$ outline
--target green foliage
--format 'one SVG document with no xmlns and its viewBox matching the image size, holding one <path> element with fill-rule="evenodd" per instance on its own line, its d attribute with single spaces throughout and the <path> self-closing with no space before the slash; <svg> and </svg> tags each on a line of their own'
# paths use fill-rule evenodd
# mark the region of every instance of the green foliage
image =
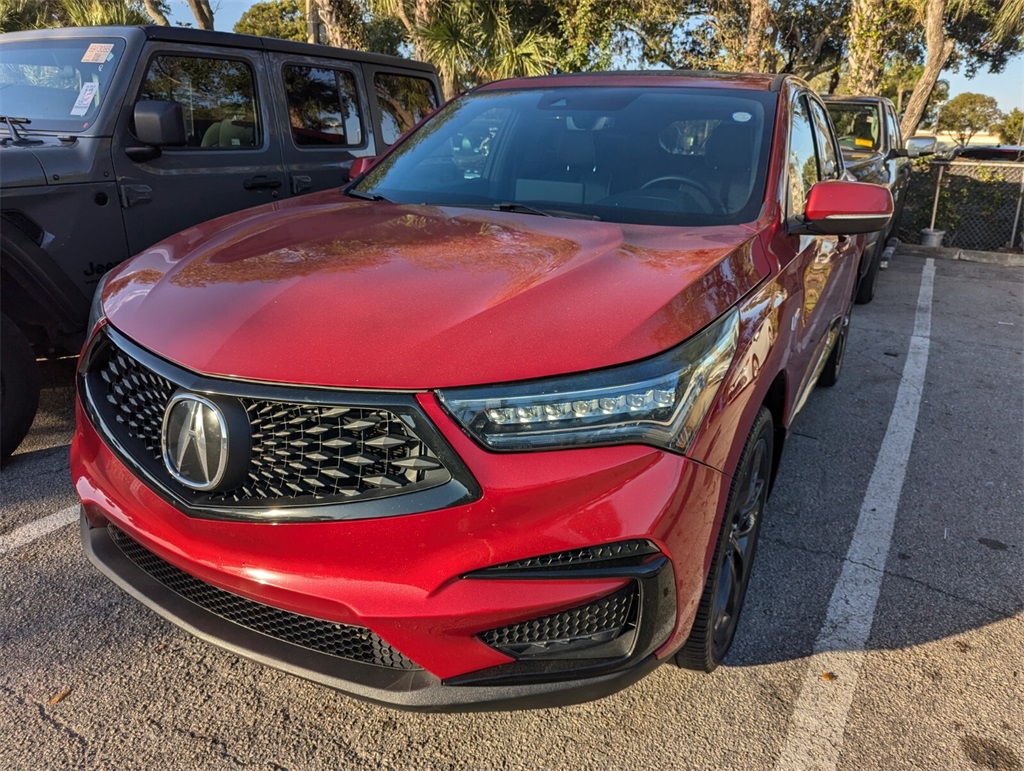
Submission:
<svg viewBox="0 0 1024 771">
<path fill-rule="evenodd" d="M 1024 145 L 1024 111 L 1018 108 L 1014 108 L 1010 113 L 1006 114 L 1003 120 L 998 127 L 1001 143 L 1011 145 Z"/>
<path fill-rule="evenodd" d="M 133 25 L 151 23 L 140 0 L 0 0 L 0 32 L 9 32 L 23 30 L 72 26 Z"/>
<path fill-rule="evenodd" d="M 1002 116 L 995 98 L 985 95 L 967 92 L 954 97 L 944 106 L 938 119 L 938 129 L 952 133 L 960 145 L 967 145 L 974 134 L 989 131 L 998 124 Z"/>
<path fill-rule="evenodd" d="M 233 32 L 302 42 L 306 41 L 306 17 L 297 0 L 266 0 L 254 4 L 243 13 L 234 27 Z"/>
</svg>

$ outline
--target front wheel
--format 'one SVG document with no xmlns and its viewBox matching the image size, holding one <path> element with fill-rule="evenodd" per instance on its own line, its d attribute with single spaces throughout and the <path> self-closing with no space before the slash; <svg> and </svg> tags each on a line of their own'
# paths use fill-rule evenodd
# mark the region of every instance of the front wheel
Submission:
<svg viewBox="0 0 1024 771">
<path fill-rule="evenodd" d="M 875 294 L 877 282 L 881 264 L 881 254 L 885 247 L 885 241 L 881 238 L 872 248 L 869 264 L 867 270 L 858 283 L 855 298 L 856 304 L 866 304 L 871 302 Z"/>
<path fill-rule="evenodd" d="M 676 664 L 685 668 L 712 672 L 721 662 L 733 641 L 750 577 L 770 481 L 773 453 L 773 423 L 770 411 L 762 405 L 746 441 L 731 485 L 715 552 L 690 636 L 676 655 Z"/>
<path fill-rule="evenodd" d="M 20 444 L 30 428 L 38 406 L 39 392 L 39 372 L 31 347 L 19 328 L 5 315 L 0 314 L 0 403 L 0 460 L 6 460 Z"/>
</svg>

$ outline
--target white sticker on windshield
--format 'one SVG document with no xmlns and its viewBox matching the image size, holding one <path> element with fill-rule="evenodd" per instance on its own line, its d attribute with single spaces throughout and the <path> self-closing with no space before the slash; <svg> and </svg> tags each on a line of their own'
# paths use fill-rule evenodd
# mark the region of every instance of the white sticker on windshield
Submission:
<svg viewBox="0 0 1024 771">
<path fill-rule="evenodd" d="M 82 63 L 96 63 L 101 64 L 107 61 L 109 56 L 114 48 L 114 44 L 102 43 L 91 43 L 87 49 L 81 60 Z"/>
<path fill-rule="evenodd" d="M 73 116 L 84 116 L 88 110 L 99 87 L 99 83 L 87 82 L 82 87 L 70 114 Z"/>
<path fill-rule="evenodd" d="M 752 114 L 745 112 L 736 112 L 732 114 L 733 120 L 740 123 L 744 123 L 748 122 L 753 118 Z"/>
</svg>

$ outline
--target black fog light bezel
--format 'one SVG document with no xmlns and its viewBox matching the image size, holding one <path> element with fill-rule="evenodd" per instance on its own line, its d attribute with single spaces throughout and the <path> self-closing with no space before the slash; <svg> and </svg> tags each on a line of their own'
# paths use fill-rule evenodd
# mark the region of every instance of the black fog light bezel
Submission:
<svg viewBox="0 0 1024 771">
<path fill-rule="evenodd" d="M 669 637 L 676 621 L 676 593 L 674 572 L 669 559 L 650 541 L 639 539 L 581 549 L 564 551 L 495 566 L 464 575 L 465 580 L 571 580 L 622 579 L 624 585 L 617 592 L 633 586 L 635 593 L 629 621 L 619 636 L 595 646 L 587 655 L 520 656 L 513 662 L 443 680 L 444 685 L 503 686 L 535 684 L 563 680 L 573 680 L 633 670 L 649 662 L 655 652 Z M 581 554 L 593 549 L 593 553 L 580 559 Z M 588 606 L 593 601 L 564 610 Z"/>
</svg>

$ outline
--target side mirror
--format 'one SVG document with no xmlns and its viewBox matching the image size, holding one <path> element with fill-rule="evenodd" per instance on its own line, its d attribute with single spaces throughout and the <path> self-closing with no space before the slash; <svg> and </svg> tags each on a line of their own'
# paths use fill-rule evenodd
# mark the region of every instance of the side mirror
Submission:
<svg viewBox="0 0 1024 771">
<path fill-rule="evenodd" d="M 369 171 L 377 161 L 377 157 L 359 157 L 354 159 L 349 170 L 349 179 L 353 180 Z"/>
<path fill-rule="evenodd" d="M 906 142 L 908 153 L 910 153 L 909 157 L 914 158 L 933 154 L 936 152 L 937 142 L 936 137 L 911 137 Z"/>
<path fill-rule="evenodd" d="M 812 186 L 809 192 L 803 218 L 792 224 L 788 231 L 792 234 L 829 235 L 847 235 L 876 232 L 885 227 L 891 218 L 894 208 L 890 191 L 882 186 L 865 183 L 834 180 L 819 182 Z"/>
<path fill-rule="evenodd" d="M 151 147 L 182 146 L 186 145 L 186 137 L 182 106 L 177 101 L 153 100 L 145 100 L 137 103 L 134 109 L 135 135 L 143 143 Z"/>
</svg>

